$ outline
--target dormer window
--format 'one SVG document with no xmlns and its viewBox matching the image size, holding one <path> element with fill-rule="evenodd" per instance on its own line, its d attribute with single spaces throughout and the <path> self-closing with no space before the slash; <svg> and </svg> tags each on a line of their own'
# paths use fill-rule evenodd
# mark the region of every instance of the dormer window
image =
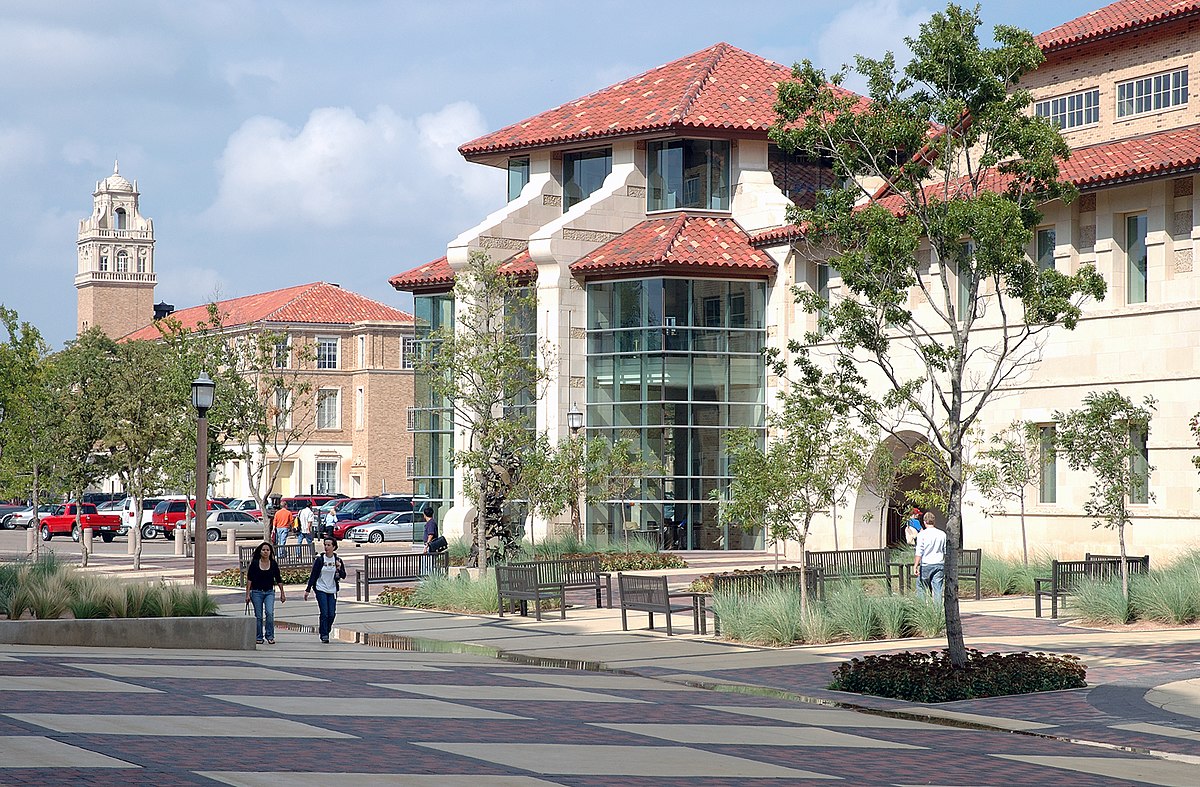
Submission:
<svg viewBox="0 0 1200 787">
<path fill-rule="evenodd" d="M 726 141 L 702 140 L 672 140 L 647 144 L 647 211 L 690 209 L 726 211 L 730 210 L 730 143 Z"/>
<path fill-rule="evenodd" d="M 563 207 L 565 212 L 586 199 L 603 184 L 606 177 L 611 173 L 612 163 L 611 148 L 606 147 L 584 151 L 565 153 L 563 157 Z"/>
</svg>

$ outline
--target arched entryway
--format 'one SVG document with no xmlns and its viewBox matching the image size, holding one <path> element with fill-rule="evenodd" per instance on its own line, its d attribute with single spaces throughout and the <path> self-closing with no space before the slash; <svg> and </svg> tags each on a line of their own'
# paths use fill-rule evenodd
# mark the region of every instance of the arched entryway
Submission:
<svg viewBox="0 0 1200 787">
<path fill-rule="evenodd" d="M 901 546 L 905 545 L 904 528 L 913 506 L 908 495 L 919 486 L 919 478 L 914 474 L 906 474 L 896 478 L 890 490 L 877 490 L 872 483 L 865 482 L 859 488 L 854 511 L 854 548 L 885 547 Z M 891 451 L 892 461 L 898 464 L 912 449 L 929 441 L 918 432 L 906 431 L 887 438 L 883 444 Z"/>
</svg>

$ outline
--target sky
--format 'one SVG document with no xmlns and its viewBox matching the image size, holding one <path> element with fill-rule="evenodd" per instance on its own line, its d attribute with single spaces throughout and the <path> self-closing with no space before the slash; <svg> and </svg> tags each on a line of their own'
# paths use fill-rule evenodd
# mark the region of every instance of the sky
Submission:
<svg viewBox="0 0 1200 787">
<path fill-rule="evenodd" d="M 139 184 L 142 214 L 155 220 L 157 298 L 179 307 L 325 280 L 408 311 L 412 296 L 393 291 L 386 279 L 443 255 L 448 241 L 504 204 L 505 176 L 498 169 L 464 162 L 456 148 L 466 141 L 722 40 L 782 64 L 807 59 L 832 70 L 859 54 L 904 53 L 904 41 L 941 4 L 908 0 L 862 0 L 858 2 L 578 2 L 574 0 L 340 0 L 132 0 L 100 4 L 78 0 L 0 0 L 0 107 L 0 228 L 0 302 L 37 326 L 55 348 L 74 333 L 77 222 L 91 214 L 93 189 L 119 158 L 121 174 Z M 1040 32 L 1102 6 L 1102 0 L 993 1 L 982 4 L 985 28 L 1001 22 Z"/>
</svg>

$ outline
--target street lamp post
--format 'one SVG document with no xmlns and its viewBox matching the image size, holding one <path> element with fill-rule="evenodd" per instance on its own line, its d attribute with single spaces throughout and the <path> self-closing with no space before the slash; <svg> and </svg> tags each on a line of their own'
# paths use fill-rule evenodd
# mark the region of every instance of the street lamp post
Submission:
<svg viewBox="0 0 1200 787">
<path fill-rule="evenodd" d="M 584 422 L 584 415 L 578 408 L 573 401 L 566 415 L 568 428 L 571 434 L 571 440 L 575 439 Z M 578 496 L 572 503 L 572 527 L 575 532 L 576 538 L 582 538 L 582 524 L 579 512 L 579 501 Z M 582 473 L 577 465 L 573 470 L 577 480 Z M 584 448 L 586 452 L 586 443 Z"/>
<path fill-rule="evenodd" d="M 206 590 L 207 582 L 207 449 L 208 445 L 207 424 L 207 412 L 213 405 L 215 384 L 206 372 L 201 372 L 198 378 L 192 382 L 192 404 L 196 408 L 198 417 L 197 426 L 195 509 L 193 514 L 194 530 L 194 583 L 198 587 Z"/>
</svg>

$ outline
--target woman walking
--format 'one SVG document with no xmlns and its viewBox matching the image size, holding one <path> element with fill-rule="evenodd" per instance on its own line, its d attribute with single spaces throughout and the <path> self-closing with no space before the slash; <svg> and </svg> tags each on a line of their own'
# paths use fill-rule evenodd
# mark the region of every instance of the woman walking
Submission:
<svg viewBox="0 0 1200 787">
<path fill-rule="evenodd" d="M 275 548 L 270 542 L 264 541 L 259 546 L 247 570 L 246 579 L 246 598 L 254 607 L 256 619 L 256 644 L 264 644 L 264 617 L 265 619 L 265 636 L 267 644 L 275 644 L 274 633 L 274 625 L 275 585 L 279 590 L 279 603 L 285 603 L 285 596 L 280 569 L 275 557 Z"/>
<path fill-rule="evenodd" d="M 321 642 L 328 643 L 336 612 L 337 593 L 340 579 L 346 578 L 346 570 L 343 562 L 336 554 L 338 543 L 333 537 L 327 536 L 324 540 L 324 553 L 315 559 L 305 591 L 304 600 L 308 600 L 309 593 L 315 589 L 319 610 L 319 633 Z"/>
</svg>

